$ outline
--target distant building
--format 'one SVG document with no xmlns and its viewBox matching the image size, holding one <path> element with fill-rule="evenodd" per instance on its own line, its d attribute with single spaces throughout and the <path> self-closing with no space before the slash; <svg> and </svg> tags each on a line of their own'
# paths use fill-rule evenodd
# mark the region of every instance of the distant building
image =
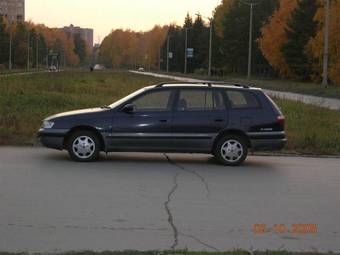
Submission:
<svg viewBox="0 0 340 255">
<path fill-rule="evenodd" d="M 83 28 L 75 26 L 71 24 L 71 25 L 67 27 L 65 26 L 63 29 L 65 32 L 72 35 L 79 34 L 82 38 L 87 44 L 91 50 L 93 47 L 93 33 L 94 35 L 93 29 L 87 28 Z"/>
<path fill-rule="evenodd" d="M 25 21 L 25 0 L 0 0 L 0 17 L 4 17 L 8 19 L 9 22 L 21 22 Z"/>
</svg>

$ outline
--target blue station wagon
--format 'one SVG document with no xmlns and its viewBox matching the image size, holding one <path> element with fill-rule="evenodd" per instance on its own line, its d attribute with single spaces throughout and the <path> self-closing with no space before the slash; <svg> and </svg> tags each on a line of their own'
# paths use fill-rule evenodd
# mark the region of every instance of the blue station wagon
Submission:
<svg viewBox="0 0 340 255">
<path fill-rule="evenodd" d="M 277 106 L 261 89 L 240 85 L 221 83 L 182 83 L 165 83 L 143 88 L 120 100 L 108 106 L 97 108 L 73 111 L 59 114 L 49 117 L 43 121 L 43 125 L 38 134 L 41 142 L 45 147 L 61 150 L 67 150 L 72 159 L 79 162 L 87 162 L 97 160 L 101 152 L 131 152 L 198 153 L 213 154 L 221 164 L 232 166 L 240 165 L 246 159 L 249 150 L 256 151 L 268 151 L 281 150 L 285 145 L 287 140 L 284 132 L 285 118 Z"/>
</svg>

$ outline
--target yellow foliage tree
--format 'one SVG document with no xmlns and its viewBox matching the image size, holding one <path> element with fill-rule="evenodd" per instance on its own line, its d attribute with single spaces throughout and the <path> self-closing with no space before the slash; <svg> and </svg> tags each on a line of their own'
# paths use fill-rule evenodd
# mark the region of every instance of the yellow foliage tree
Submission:
<svg viewBox="0 0 340 255">
<path fill-rule="evenodd" d="M 103 64 L 114 68 L 127 67 L 136 67 L 139 65 L 151 68 L 156 68 L 159 60 L 159 50 L 166 37 L 168 27 L 155 26 L 153 29 L 147 32 L 136 32 L 129 30 L 124 30 L 120 29 L 114 30 L 104 39 L 100 47 L 99 58 Z"/>
<path fill-rule="evenodd" d="M 262 37 L 258 40 L 259 46 L 263 54 L 272 67 L 279 72 L 282 76 L 286 77 L 291 75 L 289 68 L 285 60 L 281 51 L 282 46 L 287 42 L 287 38 L 286 34 L 287 24 L 291 17 L 292 13 L 296 8 L 298 3 L 297 0 L 280 0 L 280 7 L 273 14 L 267 23 L 261 28 Z"/>
<path fill-rule="evenodd" d="M 340 1 L 331 1 L 330 26 L 330 34 L 329 57 L 329 77 L 331 81 L 339 85 L 340 85 Z M 316 71 L 321 77 L 323 60 L 324 38 L 324 6 L 325 0 L 320 0 L 320 7 L 314 19 L 319 22 L 319 28 L 317 32 L 315 37 L 310 40 L 308 47 L 308 52 L 312 58 L 318 59 L 318 63 L 316 67 Z"/>
</svg>

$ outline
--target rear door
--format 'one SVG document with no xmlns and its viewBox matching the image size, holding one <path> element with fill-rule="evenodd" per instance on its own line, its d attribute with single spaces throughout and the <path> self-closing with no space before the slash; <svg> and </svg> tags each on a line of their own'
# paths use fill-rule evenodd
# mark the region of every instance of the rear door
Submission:
<svg viewBox="0 0 340 255">
<path fill-rule="evenodd" d="M 210 152 L 215 136 L 228 124 L 228 115 L 226 108 L 224 93 L 220 89 L 206 88 L 180 88 L 177 93 L 173 119 L 172 126 L 173 139 L 177 149 L 180 151 L 201 152 Z"/>
</svg>

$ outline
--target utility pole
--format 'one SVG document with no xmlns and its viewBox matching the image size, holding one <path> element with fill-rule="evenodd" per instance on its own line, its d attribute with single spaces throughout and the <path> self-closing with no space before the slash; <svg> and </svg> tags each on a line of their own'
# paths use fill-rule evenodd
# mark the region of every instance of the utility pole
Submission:
<svg viewBox="0 0 340 255">
<path fill-rule="evenodd" d="M 162 51 L 161 53 L 162 47 L 161 45 L 159 48 L 159 56 L 158 67 L 159 71 L 158 69 L 159 73 L 161 70 L 161 63 L 162 53 L 161 55 Z"/>
<path fill-rule="evenodd" d="M 36 39 L 36 69 L 39 70 L 39 37 L 37 32 Z"/>
<path fill-rule="evenodd" d="M 249 40 L 248 59 L 248 64 L 247 79 L 251 79 L 252 63 L 252 52 L 253 34 L 253 12 L 254 6 L 260 5 L 263 0 L 258 0 L 257 2 L 246 0 L 238 0 L 242 3 L 246 5 L 250 6 L 250 19 L 249 36 Z"/>
<path fill-rule="evenodd" d="M 27 46 L 27 72 L 29 71 L 30 67 L 30 32 L 28 31 Z"/>
<path fill-rule="evenodd" d="M 184 57 L 185 55 L 184 59 L 185 63 L 184 61 L 184 72 L 186 75 L 187 71 L 187 56 L 188 52 L 187 54 L 188 50 L 187 51 L 188 47 L 188 29 L 189 28 L 185 27 L 185 50 Z"/>
<path fill-rule="evenodd" d="M 326 1 L 325 6 L 325 13 L 324 36 L 324 47 L 323 66 L 323 79 L 322 84 L 326 89 L 328 86 L 328 71 L 329 51 L 329 33 L 330 13 L 330 0 L 324 0 Z"/>
<path fill-rule="evenodd" d="M 252 44 L 253 38 L 252 40 L 253 34 L 253 4 L 250 4 L 250 20 L 249 37 L 249 42 L 248 59 L 248 70 L 247 77 L 249 81 L 251 78 L 252 59 Z"/>
<path fill-rule="evenodd" d="M 170 37 L 168 34 L 167 41 L 167 74 L 169 71 L 169 57 L 170 43 Z"/>
<path fill-rule="evenodd" d="M 212 43 L 213 27 L 213 18 L 208 19 L 210 20 L 210 29 L 209 46 L 209 56 L 208 73 L 208 77 L 211 77 L 212 73 Z"/>
<path fill-rule="evenodd" d="M 203 17 L 208 19 L 210 23 L 209 42 L 209 51 L 208 68 L 208 76 L 211 77 L 212 71 L 212 50 L 213 36 L 212 38 L 213 32 L 213 18 L 207 17 Z M 202 17 L 200 13 L 196 13 L 196 16 L 201 17 Z"/>
<path fill-rule="evenodd" d="M 9 70 L 12 70 L 12 25 L 10 21 L 9 26 L 10 30 L 9 47 Z"/>
</svg>

